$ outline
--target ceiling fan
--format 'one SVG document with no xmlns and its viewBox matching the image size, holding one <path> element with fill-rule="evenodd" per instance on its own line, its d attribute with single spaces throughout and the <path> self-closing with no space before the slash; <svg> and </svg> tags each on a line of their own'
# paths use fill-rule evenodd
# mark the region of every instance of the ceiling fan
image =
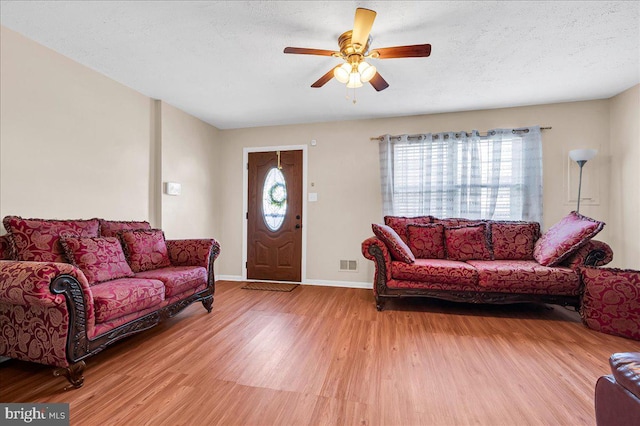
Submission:
<svg viewBox="0 0 640 426">
<path fill-rule="evenodd" d="M 367 63 L 364 59 L 385 59 L 415 57 L 428 57 L 431 52 L 431 44 L 424 44 L 381 48 L 370 50 L 371 38 L 370 34 L 376 15 L 375 11 L 357 7 L 355 15 L 353 30 L 345 31 L 338 39 L 340 51 L 292 47 L 286 47 L 283 53 L 294 54 L 301 54 L 325 56 L 332 56 L 341 58 L 346 62 L 341 65 L 336 66 L 311 85 L 315 89 L 324 85 L 334 77 L 342 83 L 346 83 L 348 88 L 362 87 L 362 83 L 369 82 L 378 91 L 386 89 L 389 85 L 381 75 L 377 72 L 376 67 Z"/>
</svg>

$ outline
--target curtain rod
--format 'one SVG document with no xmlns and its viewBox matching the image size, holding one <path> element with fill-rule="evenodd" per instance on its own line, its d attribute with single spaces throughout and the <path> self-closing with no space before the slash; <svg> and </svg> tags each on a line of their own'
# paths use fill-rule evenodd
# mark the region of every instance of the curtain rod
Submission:
<svg viewBox="0 0 640 426">
<path fill-rule="evenodd" d="M 417 134 L 415 135 L 409 135 L 408 134 L 407 139 L 418 139 L 422 136 Z M 516 133 L 522 132 L 527 133 L 530 131 L 527 129 L 523 129 L 521 130 L 515 129 L 511 132 Z M 377 140 L 375 141 L 380 141 L 383 139 L 383 135 L 378 137 L 371 137 L 370 140 L 372 141 Z M 547 127 L 540 127 L 540 130 L 549 130 L 553 128 L 549 126 Z M 488 135 L 488 131 L 483 133 L 485 133 L 485 135 L 479 135 L 482 136 L 486 136 Z M 470 133 L 466 132 L 466 136 L 470 136 Z M 391 138 L 398 138 L 398 136 L 394 136 Z"/>
</svg>

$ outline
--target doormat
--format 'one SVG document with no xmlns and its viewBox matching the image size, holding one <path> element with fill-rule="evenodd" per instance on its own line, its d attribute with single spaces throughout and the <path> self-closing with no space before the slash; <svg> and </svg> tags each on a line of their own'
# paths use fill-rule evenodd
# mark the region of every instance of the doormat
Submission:
<svg viewBox="0 0 640 426">
<path fill-rule="evenodd" d="M 248 282 L 245 286 L 241 287 L 242 289 L 257 290 L 269 291 L 290 292 L 296 288 L 299 284 L 272 283 L 255 282 Z"/>
</svg>

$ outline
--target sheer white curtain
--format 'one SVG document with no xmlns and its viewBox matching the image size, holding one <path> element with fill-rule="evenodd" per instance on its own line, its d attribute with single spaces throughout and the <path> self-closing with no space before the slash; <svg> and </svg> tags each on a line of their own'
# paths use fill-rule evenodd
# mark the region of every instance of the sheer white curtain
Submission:
<svg viewBox="0 0 640 426">
<path fill-rule="evenodd" d="M 542 221 L 542 155 L 540 131 L 538 126 L 524 129 L 497 129 L 489 131 L 487 136 L 480 136 L 478 131 L 467 132 L 445 132 L 435 134 L 384 136 L 380 143 L 381 184 L 384 214 L 413 216 L 430 214 L 439 217 L 462 217 L 476 219 L 529 220 Z"/>
</svg>

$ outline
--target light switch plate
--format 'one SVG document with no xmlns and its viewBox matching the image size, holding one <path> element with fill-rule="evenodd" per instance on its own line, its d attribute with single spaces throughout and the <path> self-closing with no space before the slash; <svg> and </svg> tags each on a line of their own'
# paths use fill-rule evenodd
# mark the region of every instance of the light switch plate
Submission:
<svg viewBox="0 0 640 426">
<path fill-rule="evenodd" d="M 180 183 L 170 182 L 166 182 L 165 185 L 165 193 L 168 195 L 177 196 L 181 194 L 181 185 Z"/>
<path fill-rule="evenodd" d="M 309 193 L 308 196 L 308 201 L 311 202 L 316 202 L 318 198 L 317 195 L 319 194 L 315 193 Z"/>
</svg>

